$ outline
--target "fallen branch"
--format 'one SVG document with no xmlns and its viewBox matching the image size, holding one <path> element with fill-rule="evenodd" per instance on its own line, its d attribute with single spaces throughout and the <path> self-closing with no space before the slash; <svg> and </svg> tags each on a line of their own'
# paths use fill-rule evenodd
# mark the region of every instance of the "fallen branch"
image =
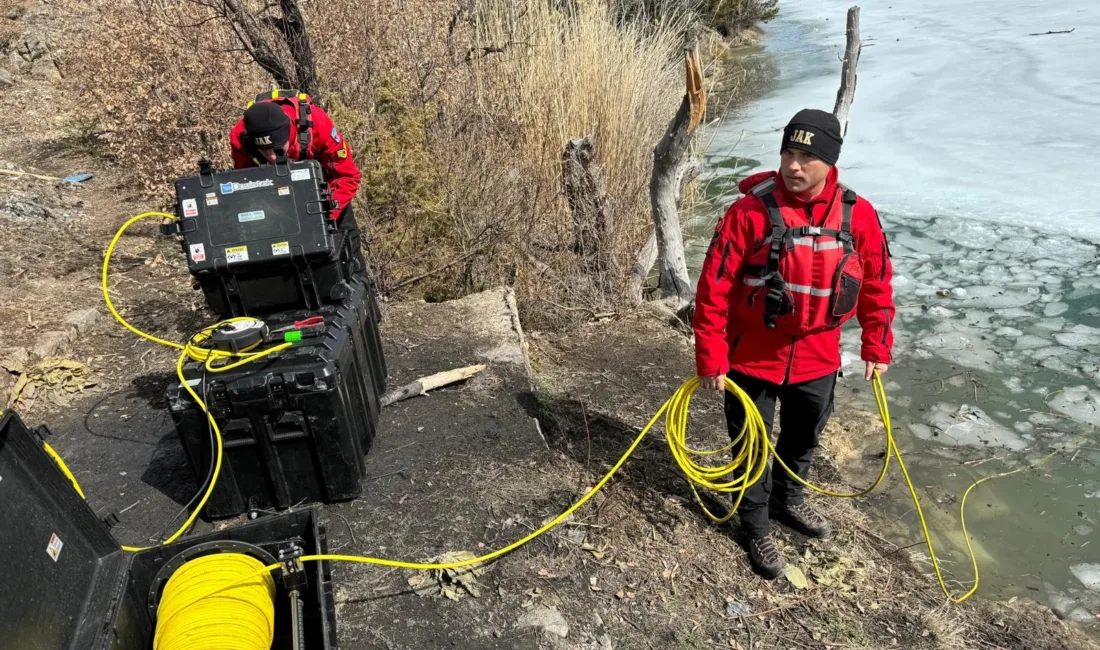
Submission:
<svg viewBox="0 0 1100 650">
<path fill-rule="evenodd" d="M 1050 31 L 1039 33 L 1030 33 L 1029 36 L 1053 35 L 1054 34 L 1067 34 L 1075 32 L 1075 27 L 1067 30 Z"/>
<path fill-rule="evenodd" d="M 487 365 L 475 365 L 443 372 L 419 379 L 404 386 L 387 392 L 381 399 L 381 406 L 386 407 L 401 401 L 426 394 L 432 390 L 468 379 L 485 370 Z"/>
</svg>

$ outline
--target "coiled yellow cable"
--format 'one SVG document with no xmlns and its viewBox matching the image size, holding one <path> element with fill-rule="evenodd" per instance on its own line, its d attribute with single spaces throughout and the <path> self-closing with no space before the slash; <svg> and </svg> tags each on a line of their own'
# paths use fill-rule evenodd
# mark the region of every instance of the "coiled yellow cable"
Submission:
<svg viewBox="0 0 1100 650">
<path fill-rule="evenodd" d="M 227 553 L 204 556 L 187 562 L 172 575 L 165 586 L 158 609 L 153 650 L 270 650 L 274 635 L 274 607 L 275 587 L 273 577 L 259 560 L 244 554 Z"/>
</svg>

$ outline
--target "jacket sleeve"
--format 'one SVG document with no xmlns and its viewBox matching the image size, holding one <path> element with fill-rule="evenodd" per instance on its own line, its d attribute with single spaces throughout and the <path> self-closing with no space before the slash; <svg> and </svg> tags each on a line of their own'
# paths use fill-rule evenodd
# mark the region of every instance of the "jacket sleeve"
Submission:
<svg viewBox="0 0 1100 650">
<path fill-rule="evenodd" d="M 864 276 L 857 303 L 857 317 L 862 329 L 861 358 L 865 361 L 889 364 L 892 358 L 893 338 L 892 325 L 895 309 L 892 287 L 892 268 L 887 241 L 876 211 L 868 204 L 864 204 L 863 227 L 859 233 L 854 233 L 857 250 L 861 258 Z"/>
<path fill-rule="evenodd" d="M 321 164 L 326 178 L 338 207 L 332 214 L 333 218 L 337 217 L 343 209 L 347 207 L 358 191 L 361 179 L 361 173 L 353 159 L 350 146 L 334 125 L 330 117 L 321 108 L 315 107 L 311 110 L 314 126 L 314 141 L 313 146 L 316 158 Z"/>
<path fill-rule="evenodd" d="M 244 131 L 243 120 L 238 122 L 230 134 L 231 154 L 234 168 L 239 169 L 256 166 L 255 162 L 249 154 L 245 151 L 241 142 L 241 138 Z"/>
<path fill-rule="evenodd" d="M 730 296 L 734 286 L 734 280 L 741 267 L 745 247 L 743 234 L 746 228 L 746 216 L 741 205 L 734 203 L 717 225 L 704 260 L 697 287 L 693 326 L 695 337 L 695 352 L 698 377 L 705 377 L 726 374 L 729 369 L 727 330 Z"/>
</svg>

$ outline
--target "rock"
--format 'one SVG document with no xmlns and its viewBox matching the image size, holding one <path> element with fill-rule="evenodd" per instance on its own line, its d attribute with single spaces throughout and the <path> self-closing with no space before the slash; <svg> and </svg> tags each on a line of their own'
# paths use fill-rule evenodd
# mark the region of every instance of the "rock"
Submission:
<svg viewBox="0 0 1100 650">
<path fill-rule="evenodd" d="M 565 639 L 569 633 L 569 627 L 561 613 L 540 605 L 534 607 L 520 618 L 517 624 L 518 628 L 537 628 Z"/>
<path fill-rule="evenodd" d="M 13 20 L 17 20 L 25 14 L 26 10 L 25 6 L 19 5 L 10 10 L 6 15 L 8 19 Z"/>
<path fill-rule="evenodd" d="M 43 358 L 52 356 L 56 356 L 63 346 L 67 344 L 69 340 L 68 332 L 54 331 L 42 333 L 32 350 L 32 353 L 39 358 Z"/>
<path fill-rule="evenodd" d="M 64 322 L 76 328 L 77 331 L 82 334 L 93 327 L 96 324 L 99 314 L 95 307 L 71 312 L 65 317 Z"/>
<path fill-rule="evenodd" d="M 31 77 L 36 80 L 45 81 L 56 84 L 63 79 L 52 58 L 46 57 L 34 62 L 31 67 Z"/>
<path fill-rule="evenodd" d="M 14 77 L 11 72 L 5 69 L 0 68 L 0 86 L 7 87 L 14 85 L 15 81 Z"/>
<path fill-rule="evenodd" d="M 26 71 L 30 69 L 30 62 L 26 61 L 23 57 L 17 50 L 12 50 L 9 56 L 9 60 L 10 68 L 17 73 Z"/>
<path fill-rule="evenodd" d="M 30 360 L 30 353 L 26 348 L 20 347 L 12 350 L 8 358 L 10 360 L 25 364 Z"/>
</svg>

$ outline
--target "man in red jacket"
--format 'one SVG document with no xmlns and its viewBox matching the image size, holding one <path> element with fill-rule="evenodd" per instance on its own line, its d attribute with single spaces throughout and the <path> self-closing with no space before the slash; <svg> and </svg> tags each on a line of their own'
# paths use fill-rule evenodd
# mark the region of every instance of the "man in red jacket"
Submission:
<svg viewBox="0 0 1100 650">
<path fill-rule="evenodd" d="M 329 215 L 350 240 L 350 249 L 358 267 L 357 274 L 365 274 L 366 267 L 361 248 L 361 236 L 351 204 L 361 182 L 361 173 L 353 159 L 350 147 L 325 111 L 312 103 L 308 95 L 292 90 L 278 90 L 258 96 L 246 110 L 243 117 L 231 131 L 230 140 L 234 165 L 237 169 L 273 163 L 281 150 L 291 160 L 315 159 L 319 162 L 337 207 Z"/>
<path fill-rule="evenodd" d="M 781 434 L 776 445 L 777 455 L 802 478 L 807 477 L 815 449 L 833 408 L 833 395 L 840 364 L 840 324 L 856 315 L 862 328 L 861 356 L 865 363 L 865 379 L 886 371 L 891 359 L 894 306 L 891 286 L 892 270 L 888 247 L 876 212 L 870 203 L 839 183 L 836 164 L 843 141 L 839 123 L 831 113 L 809 109 L 798 112 L 784 130 L 779 171 L 758 173 L 743 180 L 738 188 L 746 195 L 736 201 L 718 223 L 699 278 L 694 319 L 697 370 L 703 388 L 721 390 L 725 374 L 754 400 L 770 432 L 777 398 L 781 403 Z M 803 487 L 779 467 L 769 468 L 745 494 L 738 512 L 752 565 L 768 579 L 780 575 L 786 564 L 771 536 L 770 518 L 777 518 L 803 534 L 821 538 L 832 532 L 827 521 L 804 502 Z M 725 411 L 730 437 L 736 440 L 745 418 L 739 400 L 725 393 Z"/>
</svg>

